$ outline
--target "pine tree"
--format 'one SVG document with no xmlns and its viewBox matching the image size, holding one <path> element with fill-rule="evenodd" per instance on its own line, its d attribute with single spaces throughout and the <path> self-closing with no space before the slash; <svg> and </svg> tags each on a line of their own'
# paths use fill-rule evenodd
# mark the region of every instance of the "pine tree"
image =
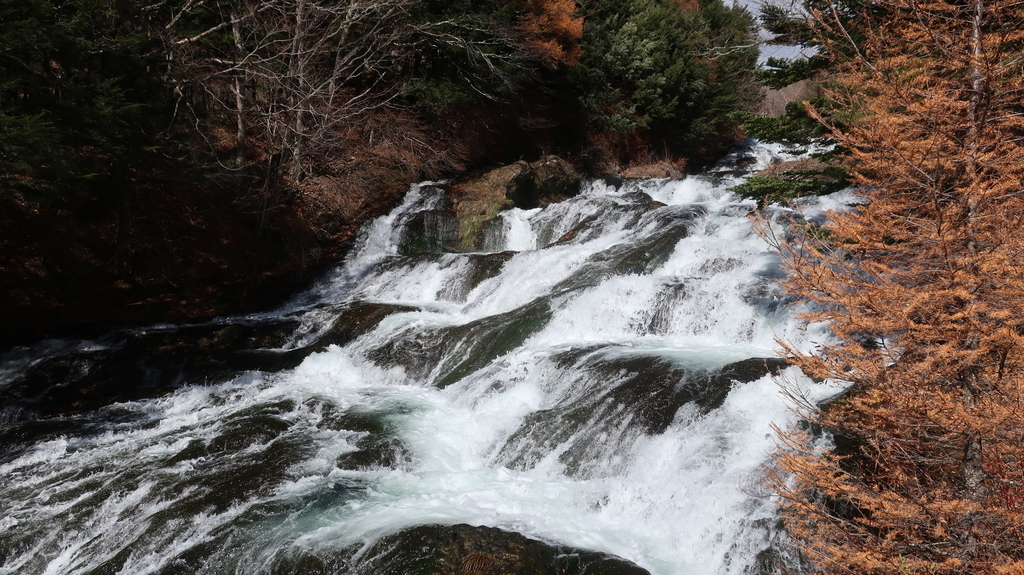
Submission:
<svg viewBox="0 0 1024 575">
<path fill-rule="evenodd" d="M 823 229 L 807 225 L 791 239 L 774 238 L 788 271 L 785 289 L 816 307 L 804 320 L 827 323 L 836 338 L 810 354 L 786 346 L 791 360 L 812 377 L 831 378 L 848 386 L 844 394 L 823 406 L 804 404 L 810 430 L 825 429 L 836 437 L 835 449 L 818 451 L 809 431 L 783 431 L 774 482 L 790 532 L 817 573 L 1024 573 L 1024 313 L 1024 87 L 1024 3 L 1001 0 L 883 0 L 872 4 L 860 30 L 863 36 L 829 96 L 845 107 L 844 126 L 833 126 L 833 137 L 854 156 L 856 183 L 866 203 L 833 217 Z M 815 17 L 833 43 L 845 37 L 837 16 L 826 9 Z"/>
<path fill-rule="evenodd" d="M 145 39 L 139 37 L 118 7 L 94 0 L 0 0 L 0 117 L 0 195 L 14 191 L 34 198 L 59 197 L 67 191 L 96 182 L 98 190 L 116 187 L 117 175 L 147 160 L 153 141 L 146 133 L 155 131 L 151 118 L 161 110 L 165 94 L 151 88 L 152 75 L 149 69 L 159 63 L 148 55 Z"/>
<path fill-rule="evenodd" d="M 590 124 L 598 132 L 650 143 L 652 147 L 703 160 L 717 158 L 728 144 L 736 127 L 731 113 L 748 107 L 759 96 L 749 71 L 756 65 L 757 49 L 752 33 L 753 21 L 746 9 L 728 6 L 717 0 L 691 4 L 670 0 L 596 0 L 586 4 L 581 63 L 570 70 L 569 79 Z"/>
</svg>

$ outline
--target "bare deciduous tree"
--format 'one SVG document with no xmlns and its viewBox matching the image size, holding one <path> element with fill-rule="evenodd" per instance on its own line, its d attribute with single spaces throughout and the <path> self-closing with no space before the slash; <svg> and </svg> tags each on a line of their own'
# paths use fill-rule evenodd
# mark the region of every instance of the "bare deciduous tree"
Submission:
<svg viewBox="0 0 1024 575">
<path fill-rule="evenodd" d="M 339 126 L 370 110 L 385 105 L 398 94 L 398 86 L 389 83 L 398 56 L 395 50 L 411 32 L 405 12 L 412 0 L 235 0 L 219 3 L 188 0 L 179 8 L 167 11 L 168 19 L 162 33 L 180 94 L 203 92 L 216 108 L 234 113 L 236 163 L 244 164 L 248 150 L 246 141 L 258 132 L 267 169 L 267 186 L 273 188 L 285 173 L 293 184 L 299 183 L 307 173 L 307 156 L 311 150 L 329 144 Z"/>
</svg>

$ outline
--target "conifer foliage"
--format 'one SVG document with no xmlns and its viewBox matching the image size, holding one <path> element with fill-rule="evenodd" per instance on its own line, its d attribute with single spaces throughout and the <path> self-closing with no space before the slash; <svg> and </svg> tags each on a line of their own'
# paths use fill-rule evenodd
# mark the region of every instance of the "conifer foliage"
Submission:
<svg viewBox="0 0 1024 575">
<path fill-rule="evenodd" d="M 602 133 L 649 141 L 652 147 L 687 152 L 688 157 L 706 160 L 718 157 L 732 141 L 736 126 L 730 115 L 734 111 L 748 108 L 760 95 L 749 73 L 756 65 L 758 51 L 751 35 L 753 20 L 745 9 L 727 6 L 719 0 L 686 3 L 675 0 L 594 0 L 586 4 L 581 60 L 570 72 L 570 80 L 592 127 Z"/>
<path fill-rule="evenodd" d="M 1024 3 L 1004 0 L 883 0 L 871 4 L 853 59 L 843 65 L 839 86 L 828 95 L 845 107 L 844 126 L 833 126 L 836 141 L 851 151 L 856 165 L 856 184 L 867 202 L 846 213 L 835 215 L 825 229 L 808 227 L 787 240 L 769 235 L 788 267 L 787 291 L 817 306 L 804 320 L 827 323 L 836 338 L 811 354 L 787 346 L 791 359 L 812 377 L 831 378 L 849 386 L 844 394 L 823 406 L 804 404 L 810 430 L 826 429 L 837 439 L 834 450 L 818 451 L 810 434 L 796 429 L 783 432 L 774 481 L 790 531 L 815 572 L 871 574 L 942 573 L 1024 573 L 1024 313 L 1024 73 Z M 835 43 L 849 37 L 837 23 L 838 10 L 817 12 L 816 22 Z"/>
<path fill-rule="evenodd" d="M 582 52 L 578 44 L 583 35 L 583 18 L 576 15 L 577 7 L 575 0 L 520 0 L 518 4 L 523 13 L 521 28 L 528 38 L 528 48 L 532 51 L 547 65 L 553 67 L 561 63 L 574 65 L 579 62 Z"/>
</svg>

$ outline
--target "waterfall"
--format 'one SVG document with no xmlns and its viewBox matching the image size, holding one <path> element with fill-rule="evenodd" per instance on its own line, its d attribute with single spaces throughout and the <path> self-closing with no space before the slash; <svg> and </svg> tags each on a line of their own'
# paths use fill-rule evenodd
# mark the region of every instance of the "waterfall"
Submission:
<svg viewBox="0 0 1024 575">
<path fill-rule="evenodd" d="M 442 206 L 443 185 L 429 182 L 413 186 L 402 206 L 365 226 L 352 253 L 310 289 L 278 310 L 199 325 L 122 329 L 92 340 L 50 340 L 0 356 L 0 555 L 0 574 L 284 573 L 284 565 L 353 565 L 380 538 L 413 526 L 466 524 L 496 527 L 548 543 L 616 555 L 658 575 L 750 573 L 757 558 L 779 539 L 775 507 L 758 484 L 758 472 L 775 446 L 770 426 L 792 421 L 773 372 L 817 399 L 837 391 L 773 360 L 779 337 L 809 349 L 827 334 L 797 324 L 774 284 L 780 273 L 776 259 L 746 218 L 754 206 L 726 191 L 743 177 L 726 168 L 681 180 L 588 181 L 576 197 L 541 209 L 504 211 L 486 228 L 480 252 L 407 251 L 402 246 L 416 215 Z M 769 145 L 745 151 L 756 167 L 785 154 Z M 809 219 L 844 200 L 835 198 L 803 206 Z"/>
</svg>

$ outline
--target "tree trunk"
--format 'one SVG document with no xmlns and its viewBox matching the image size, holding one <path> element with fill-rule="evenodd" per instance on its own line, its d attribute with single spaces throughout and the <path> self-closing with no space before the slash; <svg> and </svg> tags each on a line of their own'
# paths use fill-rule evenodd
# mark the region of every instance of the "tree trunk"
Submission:
<svg viewBox="0 0 1024 575">
<path fill-rule="evenodd" d="M 236 127 L 236 167 L 245 166 L 246 158 L 246 140 L 245 107 L 244 99 L 242 94 L 245 71 L 241 68 L 235 71 L 232 88 L 235 99 Z M 245 58 L 245 53 L 242 42 L 239 19 L 233 12 L 230 16 L 232 21 L 232 31 L 234 40 L 236 56 L 236 66 L 242 66 Z"/>
<path fill-rule="evenodd" d="M 979 248 L 976 228 L 980 207 L 976 193 L 980 186 L 981 172 L 978 155 L 984 126 L 982 103 L 986 79 L 983 61 L 984 51 L 982 30 L 984 15 L 984 0 L 973 0 L 971 20 L 971 92 L 968 105 L 968 148 L 969 152 L 967 182 L 970 196 L 968 200 L 967 243 L 968 270 L 975 279 L 981 275 L 978 264 Z M 982 443 L 981 438 L 975 433 L 971 433 L 965 443 L 963 472 L 966 498 L 971 501 L 981 501 L 985 495 Z M 980 390 L 977 379 L 978 375 L 972 372 L 963 377 L 964 400 L 968 408 L 976 407 Z M 970 352 L 977 348 L 976 337 L 967 341 Z"/>
<path fill-rule="evenodd" d="M 305 56 L 304 51 L 307 1 L 303 0 L 298 0 L 295 13 L 295 23 L 291 57 L 289 61 L 289 76 L 294 87 L 292 91 L 291 104 L 292 125 L 288 128 L 291 133 L 290 144 L 290 178 L 293 185 L 297 184 L 301 181 L 303 174 L 304 133 L 305 109 L 308 104 L 308 98 L 305 92 L 307 80 L 305 76 Z"/>
</svg>

